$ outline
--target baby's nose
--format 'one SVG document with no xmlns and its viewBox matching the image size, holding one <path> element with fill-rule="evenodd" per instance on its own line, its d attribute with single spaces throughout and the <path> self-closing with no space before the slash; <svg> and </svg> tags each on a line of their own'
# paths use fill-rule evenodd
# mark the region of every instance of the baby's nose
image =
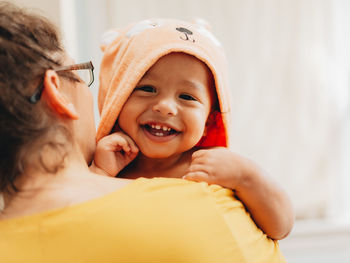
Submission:
<svg viewBox="0 0 350 263">
<path fill-rule="evenodd" d="M 159 99 L 153 106 L 152 110 L 158 112 L 164 116 L 175 116 L 177 113 L 177 106 L 176 102 L 172 99 Z"/>
</svg>

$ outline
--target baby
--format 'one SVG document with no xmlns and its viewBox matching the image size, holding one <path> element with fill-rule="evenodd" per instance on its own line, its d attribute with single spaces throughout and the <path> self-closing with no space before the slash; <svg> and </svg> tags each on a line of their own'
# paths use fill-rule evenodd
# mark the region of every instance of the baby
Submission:
<svg viewBox="0 0 350 263">
<path fill-rule="evenodd" d="M 272 239 L 283 239 L 290 231 L 295 220 L 289 199 L 283 191 L 267 177 L 260 167 L 252 161 L 237 154 L 229 149 L 229 114 L 230 110 L 225 57 L 220 44 L 212 34 L 202 25 L 173 20 L 155 19 L 140 22 L 119 31 L 112 31 L 105 35 L 104 54 L 101 66 L 100 81 L 99 104 L 101 119 L 97 134 L 98 142 L 93 163 L 90 168 L 98 173 L 132 179 L 143 177 L 167 177 L 182 178 L 194 181 L 204 181 L 210 184 L 217 184 L 233 190 L 236 196 L 242 201 L 256 223 Z"/>
</svg>

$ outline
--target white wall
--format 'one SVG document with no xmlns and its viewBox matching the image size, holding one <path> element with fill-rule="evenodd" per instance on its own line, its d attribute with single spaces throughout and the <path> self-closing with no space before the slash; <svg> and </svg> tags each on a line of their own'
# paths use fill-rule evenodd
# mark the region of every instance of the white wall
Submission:
<svg viewBox="0 0 350 263">
<path fill-rule="evenodd" d="M 61 9 L 60 11 L 59 5 L 60 0 L 11 0 L 11 2 L 16 4 L 20 6 L 29 8 L 47 17 L 58 26 L 60 26 L 60 15 Z"/>
<path fill-rule="evenodd" d="M 279 242 L 282 251 L 287 260 L 288 263 L 326 263 L 330 262 L 339 263 L 350 263 L 350 222 L 343 223 L 335 222 L 331 222 L 327 220 L 322 220 L 318 221 L 312 220 L 308 222 L 297 222 L 294 230 L 288 238 Z"/>
</svg>

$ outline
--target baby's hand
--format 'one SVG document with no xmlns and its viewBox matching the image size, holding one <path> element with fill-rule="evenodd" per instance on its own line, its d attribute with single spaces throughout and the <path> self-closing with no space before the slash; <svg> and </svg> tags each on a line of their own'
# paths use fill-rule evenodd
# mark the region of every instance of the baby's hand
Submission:
<svg viewBox="0 0 350 263">
<path fill-rule="evenodd" d="M 106 175 L 114 177 L 137 156 L 139 150 L 138 148 L 131 138 L 122 132 L 116 132 L 101 139 L 97 144 L 96 150 L 94 156 L 94 160 L 91 166 L 90 165 L 90 170 L 94 172 L 99 174 Z"/>
<path fill-rule="evenodd" d="M 291 231 L 294 220 L 294 215 L 291 203 L 285 192 L 268 178 L 260 167 L 252 161 L 232 152 L 225 148 L 212 148 L 214 149 L 200 150 L 193 153 L 192 157 L 192 161 L 184 178 L 196 181 L 204 181 L 210 184 L 217 184 L 235 191 L 235 195 L 240 199 L 250 213 L 256 224 L 270 237 L 274 239 L 282 239 Z"/>
<path fill-rule="evenodd" d="M 242 175 L 246 170 L 246 159 L 234 153 L 226 148 L 214 148 L 210 149 L 202 149 L 197 151 L 192 154 L 192 160 L 187 172 L 183 178 L 186 179 L 196 181 L 204 181 L 210 184 L 217 184 L 227 188 L 234 189 L 238 186 Z"/>
</svg>

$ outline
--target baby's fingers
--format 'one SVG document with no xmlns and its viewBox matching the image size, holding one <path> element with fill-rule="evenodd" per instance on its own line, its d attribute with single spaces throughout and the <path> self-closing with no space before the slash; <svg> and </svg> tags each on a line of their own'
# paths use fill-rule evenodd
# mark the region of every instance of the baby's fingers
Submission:
<svg viewBox="0 0 350 263">
<path fill-rule="evenodd" d="M 210 155 L 209 155 L 207 150 L 198 150 L 192 154 L 191 163 L 192 164 L 202 164 L 206 165 L 206 164 L 210 163 Z"/>
<path fill-rule="evenodd" d="M 129 152 L 137 153 L 138 151 L 138 149 L 136 145 L 131 138 L 127 135 L 121 132 L 117 132 L 108 136 L 109 138 L 109 142 L 108 140 L 109 145 L 114 151 L 118 151 L 122 150 L 126 153 L 131 153 Z"/>
<path fill-rule="evenodd" d="M 119 145 L 116 145 L 116 150 L 118 150 L 118 147 L 122 147 L 121 148 L 125 153 L 129 153 L 131 150 L 131 146 L 130 148 L 129 144 L 127 140 L 124 140 L 120 141 Z"/>
<path fill-rule="evenodd" d="M 118 133 L 114 133 L 107 136 L 106 136 L 99 141 L 97 145 L 98 148 L 103 149 L 110 151 L 118 151 L 122 149 L 127 143 L 125 138 Z"/>
<path fill-rule="evenodd" d="M 125 136 L 125 140 L 127 141 L 129 149 L 130 149 L 131 153 L 135 154 L 136 152 L 136 155 L 139 151 L 139 148 L 137 147 L 135 143 L 129 136 Z"/>
<path fill-rule="evenodd" d="M 203 181 L 208 182 L 209 182 L 209 177 L 207 173 L 202 171 L 197 171 L 193 172 L 189 172 L 185 175 L 182 178 L 187 180 L 199 182 Z"/>
</svg>

